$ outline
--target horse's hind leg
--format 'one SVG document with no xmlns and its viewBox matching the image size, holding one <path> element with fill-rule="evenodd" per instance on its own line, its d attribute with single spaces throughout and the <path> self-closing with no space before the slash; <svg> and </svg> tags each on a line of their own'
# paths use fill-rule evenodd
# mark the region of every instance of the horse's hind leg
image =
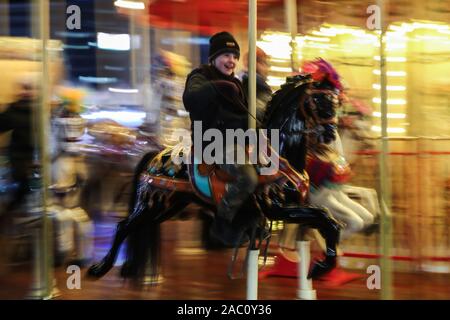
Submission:
<svg viewBox="0 0 450 320">
<path fill-rule="evenodd" d="M 91 266 L 88 271 L 88 275 L 94 277 L 99 278 L 105 275 L 113 266 L 122 243 L 130 233 L 145 217 L 148 213 L 149 209 L 147 203 L 147 198 L 149 187 L 145 182 L 140 185 L 137 196 L 137 200 L 133 210 L 132 214 L 118 223 L 112 244 L 110 249 L 103 259 L 98 263 Z"/>
</svg>

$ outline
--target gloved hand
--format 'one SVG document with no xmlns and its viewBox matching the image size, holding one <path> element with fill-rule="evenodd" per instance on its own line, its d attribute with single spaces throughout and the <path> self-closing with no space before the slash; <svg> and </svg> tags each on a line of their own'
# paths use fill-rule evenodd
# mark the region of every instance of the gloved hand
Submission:
<svg viewBox="0 0 450 320">
<path fill-rule="evenodd" d="M 225 80 L 213 80 L 212 83 L 219 92 L 224 95 L 229 96 L 238 95 L 239 93 L 239 89 L 237 85 L 234 82 Z"/>
</svg>

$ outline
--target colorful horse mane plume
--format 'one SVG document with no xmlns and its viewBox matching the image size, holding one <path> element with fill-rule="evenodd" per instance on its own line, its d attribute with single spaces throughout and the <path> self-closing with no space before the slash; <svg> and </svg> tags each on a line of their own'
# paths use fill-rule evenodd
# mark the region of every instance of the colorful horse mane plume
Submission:
<svg viewBox="0 0 450 320">
<path fill-rule="evenodd" d="M 313 79 L 320 82 L 327 80 L 336 88 L 339 90 L 343 90 L 343 86 L 340 80 L 340 76 L 339 75 L 332 65 L 323 59 L 319 58 L 312 61 L 308 61 L 302 64 L 302 68 L 303 72 L 311 74 Z"/>
</svg>

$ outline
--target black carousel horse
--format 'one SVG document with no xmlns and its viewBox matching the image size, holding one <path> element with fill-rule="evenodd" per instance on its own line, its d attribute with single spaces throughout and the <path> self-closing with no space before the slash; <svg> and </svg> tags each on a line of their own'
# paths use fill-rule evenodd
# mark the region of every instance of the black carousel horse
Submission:
<svg viewBox="0 0 450 320">
<path fill-rule="evenodd" d="M 314 133 L 318 142 L 330 143 L 334 138 L 335 100 L 335 89 L 317 82 L 308 74 L 286 78 L 287 82 L 274 94 L 265 114 L 262 127 L 269 129 L 279 129 L 280 139 L 279 169 L 271 175 L 260 175 L 258 187 L 254 193 L 245 203 L 232 223 L 250 238 L 249 248 L 255 248 L 257 236 L 261 245 L 261 233 L 267 222 L 275 220 L 299 224 L 303 227 L 316 228 L 325 239 L 327 248 L 324 259 L 314 263 L 309 273 L 308 278 L 317 278 L 332 270 L 336 265 L 337 256 L 336 252 L 341 226 L 329 213 L 325 208 L 308 206 L 307 201 L 309 186 L 309 180 L 305 168 L 307 137 Z M 160 251 L 160 223 L 176 216 L 189 204 L 196 203 L 208 210 L 215 211 L 223 193 L 228 179 L 233 179 L 213 165 L 209 166 L 202 164 L 174 164 L 171 158 L 172 150 L 167 149 L 158 153 L 149 153 L 143 156 L 136 168 L 134 178 L 134 187 L 129 206 L 129 216 L 118 223 L 112 246 L 106 256 L 99 262 L 91 266 L 88 271 L 89 276 L 99 278 L 106 274 L 113 266 L 122 243 L 127 238 L 128 242 L 125 262 L 121 269 L 121 277 L 140 279 L 145 276 L 157 277 Z M 260 163 L 256 169 L 262 169 Z"/>
</svg>

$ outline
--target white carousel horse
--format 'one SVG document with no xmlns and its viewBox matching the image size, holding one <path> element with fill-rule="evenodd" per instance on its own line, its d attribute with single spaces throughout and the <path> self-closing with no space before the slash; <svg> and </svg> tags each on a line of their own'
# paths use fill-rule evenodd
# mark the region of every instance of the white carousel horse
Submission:
<svg viewBox="0 0 450 320">
<path fill-rule="evenodd" d="M 329 179 L 322 180 L 318 188 L 312 188 L 310 194 L 310 203 L 314 205 L 323 205 L 329 209 L 334 218 L 346 225 L 341 234 L 341 240 L 349 238 L 353 234 L 361 231 L 368 227 L 374 223 L 377 212 L 371 212 L 359 203 L 351 199 L 348 194 L 353 191 L 353 187 L 347 184 L 340 183 L 339 178 L 332 182 L 333 177 Z M 335 140 L 330 146 L 334 154 L 334 159 L 330 159 L 336 168 L 331 172 L 335 175 L 346 175 L 349 169 L 348 164 L 345 159 L 342 145 L 338 132 Z M 359 187 L 352 193 L 357 193 L 362 195 L 361 190 L 364 189 Z M 372 198 L 371 201 L 377 200 Z"/>
</svg>

